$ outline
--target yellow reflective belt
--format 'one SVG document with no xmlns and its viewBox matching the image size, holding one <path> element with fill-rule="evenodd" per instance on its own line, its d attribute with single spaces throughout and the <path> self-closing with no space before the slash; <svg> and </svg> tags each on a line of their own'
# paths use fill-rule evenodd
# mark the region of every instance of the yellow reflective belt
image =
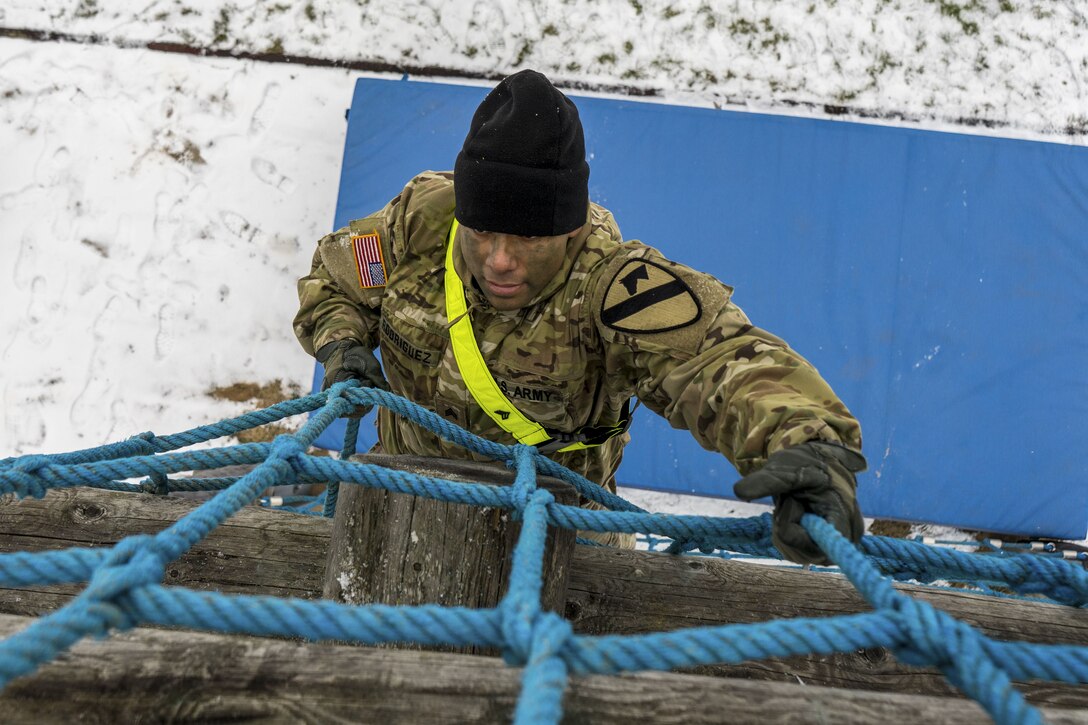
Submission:
<svg viewBox="0 0 1088 725">
<path fill-rule="evenodd" d="M 453 256 L 454 240 L 458 224 L 455 218 L 449 233 L 445 263 L 444 281 L 447 319 L 450 323 L 449 332 L 456 362 L 467 389 L 478 404 L 499 426 L 511 434 L 522 444 L 535 445 L 549 441 L 551 437 L 543 427 L 525 417 L 501 391 L 487 367 L 473 333 L 462 282 L 454 268 Z"/>
</svg>

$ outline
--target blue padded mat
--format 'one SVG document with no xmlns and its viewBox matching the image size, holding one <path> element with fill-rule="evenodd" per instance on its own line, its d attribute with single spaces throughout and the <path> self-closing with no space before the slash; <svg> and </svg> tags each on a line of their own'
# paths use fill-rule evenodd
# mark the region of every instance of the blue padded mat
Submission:
<svg viewBox="0 0 1088 725">
<path fill-rule="evenodd" d="M 613 210 L 626 239 L 642 239 L 670 257 L 715 275 L 736 288 L 734 299 L 757 324 L 783 337 L 818 368 L 862 423 L 869 471 L 860 476 L 860 497 L 866 515 L 1031 535 L 1083 539 L 1088 528 L 1088 385 L 1084 375 L 1088 341 L 1088 149 L 1064 145 L 576 96 L 586 131 L 592 199 Z M 335 228 L 382 207 L 417 171 L 451 168 L 471 117 L 487 88 L 422 82 L 358 80 L 349 120 Z M 618 479 L 626 486 L 727 497 L 737 476 L 730 464 L 643 408 L 639 410 Z M 342 424 L 319 442 L 338 450 L 343 436 Z M 360 451 L 374 443 L 373 426 L 364 422 Z"/>
</svg>

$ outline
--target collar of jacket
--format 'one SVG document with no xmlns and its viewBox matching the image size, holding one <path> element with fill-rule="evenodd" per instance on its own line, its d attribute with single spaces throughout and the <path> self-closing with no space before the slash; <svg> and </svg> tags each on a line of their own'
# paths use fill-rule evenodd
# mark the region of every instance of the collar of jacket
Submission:
<svg viewBox="0 0 1088 725">
<path fill-rule="evenodd" d="M 578 257 L 582 251 L 592 231 L 591 220 L 591 210 L 587 208 L 586 221 L 580 233 L 568 243 L 563 265 L 549 282 L 525 307 L 498 314 L 518 315 L 546 301 L 556 293 L 567 281 Z M 478 309 L 495 311 L 470 274 L 462 254 L 455 250 L 453 267 L 462 281 L 471 280 L 470 284 L 465 284 L 467 302 L 470 312 Z M 460 228 L 456 244 L 460 245 Z M 453 221 L 452 216 L 449 225 Z"/>
</svg>

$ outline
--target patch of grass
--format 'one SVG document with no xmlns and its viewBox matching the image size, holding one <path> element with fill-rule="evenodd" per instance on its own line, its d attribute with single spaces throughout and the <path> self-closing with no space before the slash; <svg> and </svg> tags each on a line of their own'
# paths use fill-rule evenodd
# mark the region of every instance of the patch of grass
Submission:
<svg viewBox="0 0 1088 725">
<path fill-rule="evenodd" d="M 970 0 L 962 5 L 950 0 L 935 0 L 938 4 L 941 15 L 955 19 L 960 25 L 963 31 L 967 35 L 977 35 L 979 31 L 979 27 L 978 23 L 964 18 L 963 13 L 973 11 L 978 11 L 982 9 L 978 0 Z"/>
<path fill-rule="evenodd" d="M 558 36 L 559 32 L 554 24 L 547 24 L 542 30 L 542 34 L 545 36 Z"/>
<path fill-rule="evenodd" d="M 212 29 L 212 43 L 217 45 L 225 43 L 228 39 L 228 35 L 232 8 L 228 6 L 220 9 L 219 17 L 214 21 Z"/>
<path fill-rule="evenodd" d="M 629 0 L 630 3 L 637 15 L 641 15 L 643 11 L 643 7 L 641 3 L 637 0 Z"/>
<path fill-rule="evenodd" d="M 1065 129 L 1067 134 L 1072 135 L 1088 135 L 1088 115 L 1084 114 L 1070 115 L 1067 120 L 1067 124 Z"/>
<path fill-rule="evenodd" d="M 274 55 L 282 56 L 285 52 L 282 38 L 276 36 L 266 50 L 266 53 Z"/>
<path fill-rule="evenodd" d="M 1000 0 L 998 7 L 1001 12 L 1015 12 L 1016 8 L 1013 3 L 1008 0 Z"/>
<path fill-rule="evenodd" d="M 465 51 L 465 56 L 469 58 L 474 58 L 478 54 L 479 50 L 477 46 L 469 46 Z"/>
<path fill-rule="evenodd" d="M 305 17 L 311 22 L 316 22 L 317 18 L 316 11 L 312 2 L 307 2 L 303 10 Z"/>
<path fill-rule="evenodd" d="M 97 3 L 97 0 L 81 0 L 74 11 L 74 16 L 78 18 L 89 18 L 98 14 L 99 10 Z"/>
<path fill-rule="evenodd" d="M 693 69 L 693 75 L 696 80 L 700 80 L 710 85 L 714 85 L 718 83 L 718 78 L 716 74 L 705 68 Z"/>
<path fill-rule="evenodd" d="M 524 61 L 528 57 L 532 54 L 534 46 L 533 40 L 523 40 L 514 63 L 515 66 L 520 66 Z"/>
<path fill-rule="evenodd" d="M 780 42 L 787 42 L 791 39 L 788 33 L 781 33 L 776 31 L 773 35 L 763 39 L 761 42 L 761 47 L 765 49 L 770 48 L 776 48 Z"/>
<path fill-rule="evenodd" d="M 757 32 L 758 29 L 756 25 L 743 18 L 734 21 L 729 25 L 728 29 L 733 35 L 742 34 L 751 34 Z"/>
<path fill-rule="evenodd" d="M 663 15 L 664 19 L 669 20 L 683 13 L 681 11 L 676 9 L 671 5 L 664 10 Z"/>
<path fill-rule="evenodd" d="M 617 59 L 614 53 L 606 53 L 599 55 L 596 59 L 597 63 L 602 64 L 614 64 Z"/>
<path fill-rule="evenodd" d="M 630 54 L 633 52 L 634 44 L 629 40 L 624 42 L 624 50 L 626 54 Z"/>
<path fill-rule="evenodd" d="M 875 63 L 867 69 L 867 73 L 875 84 L 877 77 L 889 69 L 901 66 L 900 62 L 893 60 L 892 56 L 887 51 L 881 51 L 878 55 Z"/>
<path fill-rule="evenodd" d="M 732 22 L 728 27 L 729 32 L 736 36 L 749 36 L 746 42 L 748 48 L 753 51 L 757 42 L 760 50 L 775 49 L 781 42 L 787 42 L 791 39 L 789 33 L 777 31 L 772 24 L 769 18 L 764 17 L 755 22 L 740 18 Z"/>
<path fill-rule="evenodd" d="M 706 3 L 702 3 L 695 13 L 705 15 L 704 22 L 705 27 L 707 30 L 711 30 L 715 28 L 717 24 L 717 18 L 712 7 Z"/>
</svg>

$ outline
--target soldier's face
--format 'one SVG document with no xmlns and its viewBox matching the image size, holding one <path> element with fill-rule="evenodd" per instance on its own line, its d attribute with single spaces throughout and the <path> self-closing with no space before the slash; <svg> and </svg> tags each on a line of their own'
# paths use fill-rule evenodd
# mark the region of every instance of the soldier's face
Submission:
<svg viewBox="0 0 1088 725">
<path fill-rule="evenodd" d="M 555 236 L 529 237 L 475 230 L 459 225 L 459 243 L 466 265 L 489 302 L 498 310 L 507 311 L 519 309 L 527 305 L 552 279 L 562 266 L 565 257 L 567 242 L 581 232 L 581 227 L 567 234 Z"/>
</svg>

